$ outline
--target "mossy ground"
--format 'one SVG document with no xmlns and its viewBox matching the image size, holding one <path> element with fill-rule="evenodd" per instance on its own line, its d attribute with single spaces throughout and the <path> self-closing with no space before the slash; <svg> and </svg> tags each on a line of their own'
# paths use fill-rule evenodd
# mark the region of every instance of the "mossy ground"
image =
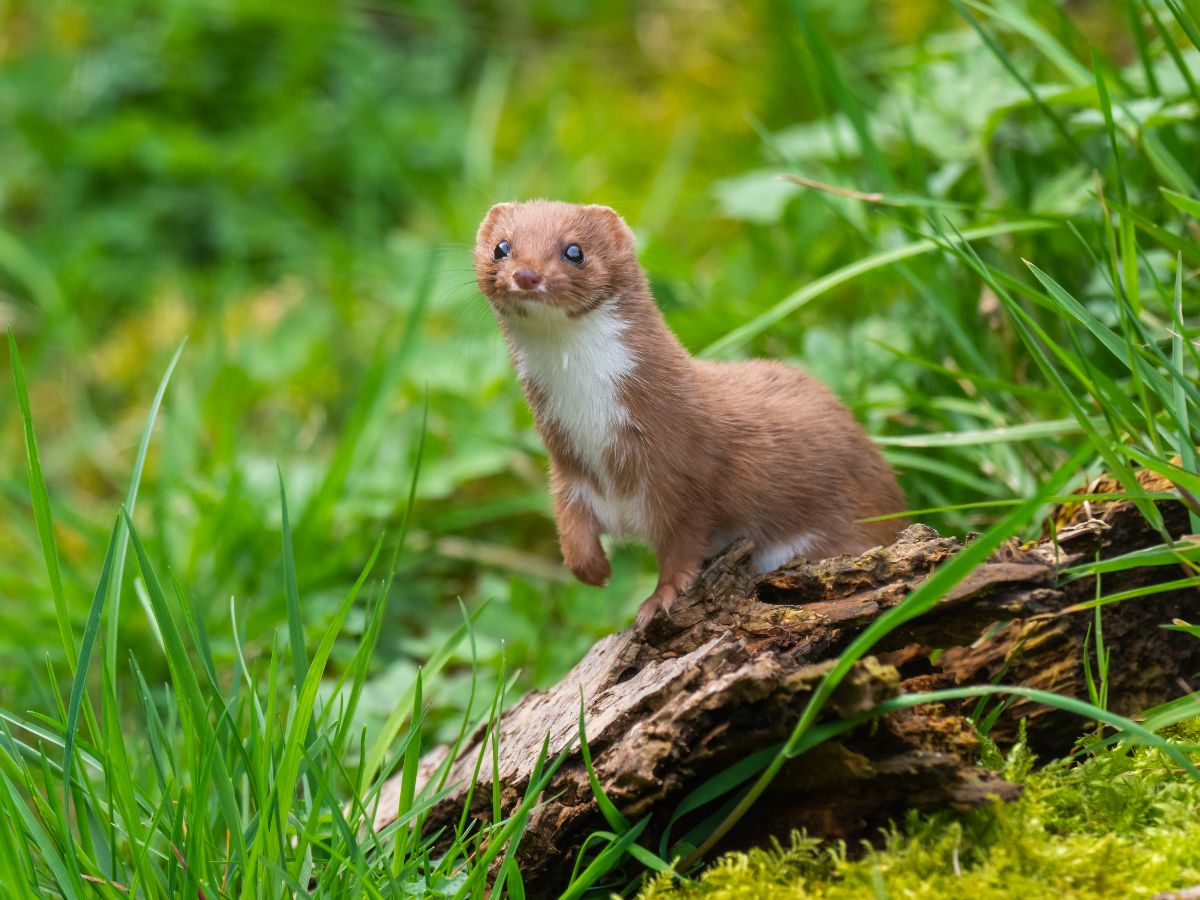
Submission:
<svg viewBox="0 0 1200 900">
<path fill-rule="evenodd" d="M 673 884 L 669 876 L 661 876 L 644 890 L 640 900 L 703 897 L 809 898 L 1006 898 L 1019 897 L 1102 898 L 1149 897 L 1161 892 L 1200 885 L 1200 783 L 1153 749 L 1106 749 L 1078 764 L 1058 760 L 1031 771 L 1029 756 L 1019 750 L 1008 755 L 1006 775 L 1025 784 L 1023 798 L 1012 804 L 995 803 L 964 814 L 913 815 L 884 835 L 875 847 L 851 861 L 844 846 L 828 847 L 807 836 L 794 835 L 789 846 L 724 855 L 692 883 Z M 1196 748 L 1200 740 L 1200 719 L 1174 729 L 1176 737 Z"/>
</svg>

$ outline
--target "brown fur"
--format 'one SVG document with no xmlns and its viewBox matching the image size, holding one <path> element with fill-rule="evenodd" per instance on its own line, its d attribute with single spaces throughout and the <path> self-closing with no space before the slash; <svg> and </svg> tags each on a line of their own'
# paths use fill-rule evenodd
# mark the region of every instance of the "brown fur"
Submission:
<svg viewBox="0 0 1200 900">
<path fill-rule="evenodd" d="M 717 538 L 750 537 L 762 548 L 802 535 L 814 537 L 806 552 L 812 558 L 859 552 L 892 541 L 904 523 L 896 519 L 866 524 L 859 519 L 901 511 L 905 504 L 890 467 L 839 399 L 819 381 L 781 363 L 759 360 L 726 364 L 693 359 L 669 330 L 655 304 L 634 253 L 633 235 L 611 208 L 541 201 L 493 206 L 479 229 L 474 257 L 479 286 L 494 307 L 515 358 L 513 327 L 531 313 L 529 304 L 549 304 L 573 321 L 607 307 L 627 325 L 620 339 L 635 361 L 632 371 L 617 382 L 618 397 L 629 413 L 603 458 L 602 471 L 592 471 L 563 428 L 547 414 L 544 391 L 527 378 L 522 383 L 549 453 L 560 543 L 566 564 L 583 583 L 600 585 L 610 576 L 610 566 L 599 541 L 601 524 L 594 510 L 571 491 L 582 483 L 597 491 L 607 483 L 616 494 L 642 497 L 648 539 L 659 561 L 659 584 L 638 615 L 642 625 L 689 587 Z M 544 294 L 517 290 L 511 276 L 519 269 L 533 269 L 545 280 Z M 563 247 L 577 242 L 586 254 L 583 266 L 574 266 L 562 258 Z M 502 239 L 510 243 L 512 257 L 494 261 L 493 250 Z"/>
</svg>

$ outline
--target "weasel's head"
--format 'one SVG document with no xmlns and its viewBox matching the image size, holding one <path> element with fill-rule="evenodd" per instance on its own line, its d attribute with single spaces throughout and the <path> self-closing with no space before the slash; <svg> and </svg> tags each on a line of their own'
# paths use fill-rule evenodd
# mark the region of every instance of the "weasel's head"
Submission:
<svg viewBox="0 0 1200 900">
<path fill-rule="evenodd" d="M 498 312 L 506 317 L 540 316 L 550 312 L 577 319 L 641 281 L 631 230 L 614 210 L 604 206 L 535 200 L 522 203 L 501 203 L 490 208 L 479 229 L 473 256 L 479 287 Z"/>
</svg>

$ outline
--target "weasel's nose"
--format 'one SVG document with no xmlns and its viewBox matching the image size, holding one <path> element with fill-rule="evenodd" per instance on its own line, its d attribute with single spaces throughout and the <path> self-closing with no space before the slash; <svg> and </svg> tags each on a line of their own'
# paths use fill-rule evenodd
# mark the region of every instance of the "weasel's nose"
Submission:
<svg viewBox="0 0 1200 900">
<path fill-rule="evenodd" d="M 513 279 L 522 290 L 529 290 L 537 287 L 543 280 L 541 275 L 535 270 L 528 268 L 522 268 L 513 274 Z"/>
</svg>

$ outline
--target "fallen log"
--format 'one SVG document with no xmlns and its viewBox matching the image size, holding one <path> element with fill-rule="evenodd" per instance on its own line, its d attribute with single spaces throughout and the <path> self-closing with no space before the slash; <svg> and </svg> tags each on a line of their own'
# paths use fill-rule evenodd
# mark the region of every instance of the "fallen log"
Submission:
<svg viewBox="0 0 1200 900">
<path fill-rule="evenodd" d="M 684 794 L 733 763 L 785 739 L 823 675 L 850 641 L 964 545 L 923 525 L 912 525 L 893 544 L 853 557 L 796 563 L 762 576 L 749 571 L 750 545 L 734 545 L 708 566 L 692 591 L 642 634 L 630 629 L 602 639 L 556 686 L 520 699 L 500 720 L 498 776 L 493 774 L 490 753 L 484 753 L 473 794 L 471 815 L 490 818 L 493 777 L 498 777 L 505 812 L 519 804 L 547 733 L 552 754 L 576 739 L 582 692 L 589 744 L 600 783 L 623 814 L 632 820 L 653 813 L 647 837 L 662 829 Z M 861 713 L 898 694 L 962 685 L 1005 683 L 1085 698 L 1084 639 L 1094 614 L 1070 608 L 1097 595 L 1095 577 L 1071 579 L 1063 572 L 1074 564 L 1118 555 L 1162 542 L 1130 500 L 1113 500 L 1062 507 L 1053 519 L 1054 533 L 1027 547 L 1009 543 L 946 595 L 933 610 L 895 630 L 855 667 L 822 713 L 825 720 Z M 1020 789 L 977 765 L 979 748 L 968 704 L 930 704 L 877 718 L 788 763 L 748 818 L 727 838 L 727 846 L 757 842 L 802 827 L 818 837 L 862 838 L 908 809 L 967 808 L 991 797 L 1014 798 Z M 1176 618 L 1200 619 L 1200 591 L 1187 587 L 1103 608 L 1103 639 L 1111 654 L 1109 709 L 1131 714 L 1199 687 L 1200 640 L 1158 627 Z M 536 893 L 562 881 L 583 838 L 603 825 L 577 748 L 558 772 L 528 824 L 518 852 L 524 878 Z M 1088 724 L 1061 711 L 1022 700 L 1005 706 L 990 734 L 1001 742 L 1011 741 L 1021 718 L 1036 751 L 1065 753 Z M 485 736 L 481 729 L 464 744 L 446 782 L 456 787 L 429 812 L 428 826 L 454 825 L 461 813 Z M 1102 584 L 1105 595 L 1177 579 L 1180 568 L 1170 565 L 1108 572 Z M 1172 537 L 1188 531 L 1187 511 L 1179 501 L 1157 501 Z M 384 786 L 375 828 L 394 820 L 399 776 Z M 445 748 L 421 761 L 420 784 L 445 761 Z M 1147 491 L 1171 490 L 1164 480 L 1144 472 L 1138 478 Z M 1090 485 L 1092 494 L 1121 491 L 1115 481 Z"/>
</svg>

